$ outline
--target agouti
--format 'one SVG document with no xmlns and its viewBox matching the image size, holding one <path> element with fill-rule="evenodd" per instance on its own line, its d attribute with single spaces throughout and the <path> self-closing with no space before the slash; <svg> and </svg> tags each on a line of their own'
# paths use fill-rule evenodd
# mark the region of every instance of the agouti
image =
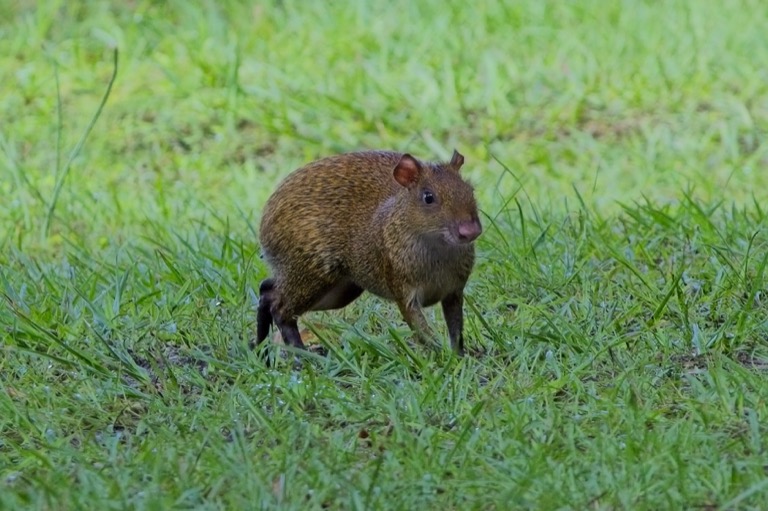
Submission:
<svg viewBox="0 0 768 511">
<path fill-rule="evenodd" d="M 420 308 L 441 302 L 453 350 L 461 355 L 464 351 L 463 328 L 463 291 L 474 264 L 474 242 L 482 231 L 472 187 L 459 174 L 465 158 L 455 150 L 449 163 L 423 162 L 408 154 L 384 151 L 366 151 L 333 156 L 310 163 L 287 176 L 266 203 L 260 226 L 260 240 L 264 257 L 275 275 L 261 282 L 257 318 L 257 345 L 265 341 L 274 320 L 286 345 L 304 348 L 297 324 L 298 317 L 307 312 L 343 308 L 366 291 L 396 302 L 406 322 L 423 342 L 434 337 Z"/>
</svg>

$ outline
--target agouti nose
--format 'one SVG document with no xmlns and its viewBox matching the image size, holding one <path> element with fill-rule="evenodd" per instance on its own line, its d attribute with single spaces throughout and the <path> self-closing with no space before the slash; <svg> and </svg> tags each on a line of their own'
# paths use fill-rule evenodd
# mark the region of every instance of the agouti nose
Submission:
<svg viewBox="0 0 768 511">
<path fill-rule="evenodd" d="M 478 220 L 472 220 L 470 221 L 460 222 L 458 226 L 458 236 L 460 241 L 466 243 L 474 241 L 482 232 L 482 228 Z"/>
</svg>

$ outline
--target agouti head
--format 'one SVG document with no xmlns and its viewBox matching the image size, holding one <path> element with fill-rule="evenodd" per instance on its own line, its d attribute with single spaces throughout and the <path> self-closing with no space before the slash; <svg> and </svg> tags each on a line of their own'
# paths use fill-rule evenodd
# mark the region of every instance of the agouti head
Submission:
<svg viewBox="0 0 768 511">
<path fill-rule="evenodd" d="M 408 154 L 403 154 L 393 171 L 394 180 L 405 189 L 406 193 L 398 197 L 397 210 L 407 221 L 407 227 L 412 231 L 437 243 L 441 242 L 453 246 L 471 243 L 481 234 L 482 228 L 478 215 L 477 206 L 472 187 L 460 175 L 460 169 L 465 161 L 462 155 L 455 151 L 449 163 L 428 163 L 422 162 Z"/>
</svg>

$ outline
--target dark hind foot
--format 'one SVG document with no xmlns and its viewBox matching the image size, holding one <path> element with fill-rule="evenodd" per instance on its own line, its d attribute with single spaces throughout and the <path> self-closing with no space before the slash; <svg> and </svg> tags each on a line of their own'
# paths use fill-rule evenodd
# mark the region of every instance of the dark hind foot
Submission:
<svg viewBox="0 0 768 511">
<path fill-rule="evenodd" d="M 259 291 L 259 302 L 257 308 L 257 333 L 255 341 L 252 341 L 250 347 L 253 349 L 259 346 L 267 337 L 270 331 L 273 320 L 271 311 L 273 303 L 272 291 L 274 287 L 274 283 L 273 279 L 266 279 L 260 284 Z"/>
</svg>

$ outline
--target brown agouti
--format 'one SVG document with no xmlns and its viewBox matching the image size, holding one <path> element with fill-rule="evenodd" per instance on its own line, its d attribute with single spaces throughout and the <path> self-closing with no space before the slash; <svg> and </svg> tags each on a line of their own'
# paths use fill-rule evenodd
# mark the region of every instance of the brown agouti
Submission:
<svg viewBox="0 0 768 511">
<path fill-rule="evenodd" d="M 465 158 L 455 150 L 449 163 L 423 162 L 408 154 L 382 151 L 366 151 L 333 156 L 310 163 L 287 176 L 266 203 L 260 226 L 260 240 L 264 257 L 275 275 L 261 282 L 257 319 L 257 345 L 264 341 L 274 320 L 285 343 L 298 348 L 304 348 L 297 325 L 297 318 L 306 312 L 343 308 L 360 296 L 364 290 L 396 302 L 406 322 L 423 341 L 433 336 L 421 309 L 441 301 L 452 347 L 459 354 L 463 354 L 463 291 L 474 264 L 474 241 L 482 231 L 472 187 L 458 174 Z"/>
</svg>

